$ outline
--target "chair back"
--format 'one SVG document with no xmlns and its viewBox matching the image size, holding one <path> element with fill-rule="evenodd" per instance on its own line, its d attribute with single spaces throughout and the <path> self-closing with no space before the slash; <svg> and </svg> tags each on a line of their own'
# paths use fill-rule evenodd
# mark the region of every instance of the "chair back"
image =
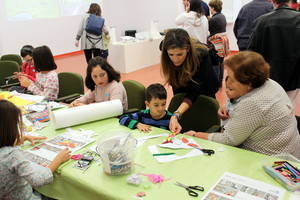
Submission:
<svg viewBox="0 0 300 200">
<path fill-rule="evenodd" d="M 122 82 L 126 91 L 127 95 L 128 103 L 128 109 L 126 113 L 136 112 L 136 111 L 147 108 L 146 107 L 145 104 L 145 87 L 140 83 L 136 81 L 132 80 L 126 80 Z"/>
<path fill-rule="evenodd" d="M 20 67 L 22 64 L 22 60 L 21 56 L 20 56 L 16 54 L 5 54 L 7 55 L 2 55 L 0 59 L 2 61 L 13 61 L 17 62 Z"/>
<path fill-rule="evenodd" d="M 219 106 L 217 101 L 213 98 L 207 96 L 201 95 L 199 95 L 196 100 L 193 104 L 191 108 L 190 108 L 184 113 L 179 121 L 179 122 L 182 127 L 182 132 L 185 132 L 190 130 L 199 131 L 206 131 L 213 126 L 219 126 L 220 124 L 220 120 L 218 116 L 218 112 Z M 177 94 L 172 98 L 168 108 L 169 111 L 172 112 L 176 111 L 178 107 L 179 107 L 183 100 L 185 95 L 184 93 L 179 93 L 181 94 Z"/>
<path fill-rule="evenodd" d="M 58 100 L 63 99 L 65 97 L 72 96 L 76 95 L 77 99 L 80 95 L 84 94 L 84 84 L 82 76 L 76 73 L 70 72 L 62 72 L 58 74 L 59 85 L 59 89 Z"/>
<path fill-rule="evenodd" d="M 20 72 L 20 68 L 17 62 L 13 61 L 1 61 L 0 59 L 0 86 L 6 85 L 6 78 L 7 78 L 13 75 L 14 72 Z M 9 80 L 9 83 L 13 83 L 18 82 L 17 78 L 16 80 Z"/>
</svg>

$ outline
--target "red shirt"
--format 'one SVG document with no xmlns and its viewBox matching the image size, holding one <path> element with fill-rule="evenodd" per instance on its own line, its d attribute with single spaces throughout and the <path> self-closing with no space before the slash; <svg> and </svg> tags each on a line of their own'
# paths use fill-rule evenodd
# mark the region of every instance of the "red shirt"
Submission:
<svg viewBox="0 0 300 200">
<path fill-rule="evenodd" d="M 34 65 L 33 66 L 32 62 L 23 62 L 21 67 L 21 71 L 23 74 L 27 74 L 26 75 L 30 80 L 35 81 L 36 79 L 36 71 Z"/>
</svg>

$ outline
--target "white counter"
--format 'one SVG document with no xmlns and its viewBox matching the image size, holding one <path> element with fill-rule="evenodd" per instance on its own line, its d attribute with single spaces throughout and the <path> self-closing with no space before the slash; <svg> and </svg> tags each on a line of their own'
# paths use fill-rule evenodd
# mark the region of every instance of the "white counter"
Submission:
<svg viewBox="0 0 300 200">
<path fill-rule="evenodd" d="M 109 52 L 108 61 L 114 68 L 122 73 L 127 73 L 160 63 L 160 57 L 161 53 L 159 49 L 159 45 L 162 39 L 158 39 L 143 41 L 129 42 L 123 43 L 119 42 L 112 44 L 110 44 L 109 48 Z"/>
</svg>

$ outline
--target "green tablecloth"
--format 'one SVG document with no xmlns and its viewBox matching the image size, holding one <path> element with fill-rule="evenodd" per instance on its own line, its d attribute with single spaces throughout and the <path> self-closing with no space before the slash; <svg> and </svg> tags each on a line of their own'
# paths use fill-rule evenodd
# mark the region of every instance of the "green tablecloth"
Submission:
<svg viewBox="0 0 300 200">
<path fill-rule="evenodd" d="M 128 175 L 122 176 L 109 176 L 103 173 L 102 166 L 95 162 L 84 172 L 73 167 L 74 161 L 69 161 L 59 169 L 59 173 L 55 173 L 54 183 L 50 184 L 37 189 L 41 193 L 57 199 L 72 200 L 107 200 L 130 200 L 134 199 L 135 194 L 139 192 L 146 192 L 144 199 L 155 200 L 170 199 L 174 200 L 193 199 L 197 199 L 188 195 L 186 190 L 173 184 L 177 181 L 190 185 L 199 185 L 204 186 L 206 192 L 199 192 L 199 199 L 213 186 L 224 172 L 229 172 L 255 179 L 267 183 L 280 187 L 282 187 L 267 174 L 263 170 L 261 161 L 267 158 L 267 156 L 233 147 L 228 146 L 200 139 L 195 139 L 202 147 L 216 150 L 221 147 L 225 148 L 225 152 L 218 152 L 211 156 L 198 156 L 170 162 L 166 163 L 158 163 L 152 156 L 147 147 L 150 145 L 159 144 L 165 140 L 165 136 L 149 140 L 136 150 L 135 162 L 136 164 L 133 173 L 151 173 L 162 175 L 170 179 L 162 184 L 153 184 L 146 181 L 140 186 L 135 186 L 127 184 L 126 180 Z M 151 133 L 141 133 L 137 130 L 131 130 L 118 124 L 118 119 L 114 118 L 72 127 L 74 129 L 83 128 L 89 130 L 94 130 L 101 137 L 102 134 L 112 131 L 131 131 L 135 137 L 153 134 L 168 133 L 165 130 L 154 128 Z M 63 129 L 56 131 L 50 125 L 39 133 L 50 137 L 67 131 Z M 285 199 L 288 199 L 289 192 L 286 192 Z M 169 152 L 169 151 L 161 149 L 161 152 Z M 142 185 L 150 185 L 147 189 Z M 188 150 L 179 150 L 183 152 Z"/>
</svg>

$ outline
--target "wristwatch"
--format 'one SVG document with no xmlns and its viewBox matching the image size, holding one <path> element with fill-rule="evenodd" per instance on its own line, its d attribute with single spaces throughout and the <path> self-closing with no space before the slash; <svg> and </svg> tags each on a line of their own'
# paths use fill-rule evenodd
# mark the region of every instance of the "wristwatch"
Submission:
<svg viewBox="0 0 300 200">
<path fill-rule="evenodd" d="M 175 115 L 178 120 L 180 119 L 182 114 L 181 115 L 180 111 L 175 111 L 173 114 L 174 117 Z"/>
</svg>

